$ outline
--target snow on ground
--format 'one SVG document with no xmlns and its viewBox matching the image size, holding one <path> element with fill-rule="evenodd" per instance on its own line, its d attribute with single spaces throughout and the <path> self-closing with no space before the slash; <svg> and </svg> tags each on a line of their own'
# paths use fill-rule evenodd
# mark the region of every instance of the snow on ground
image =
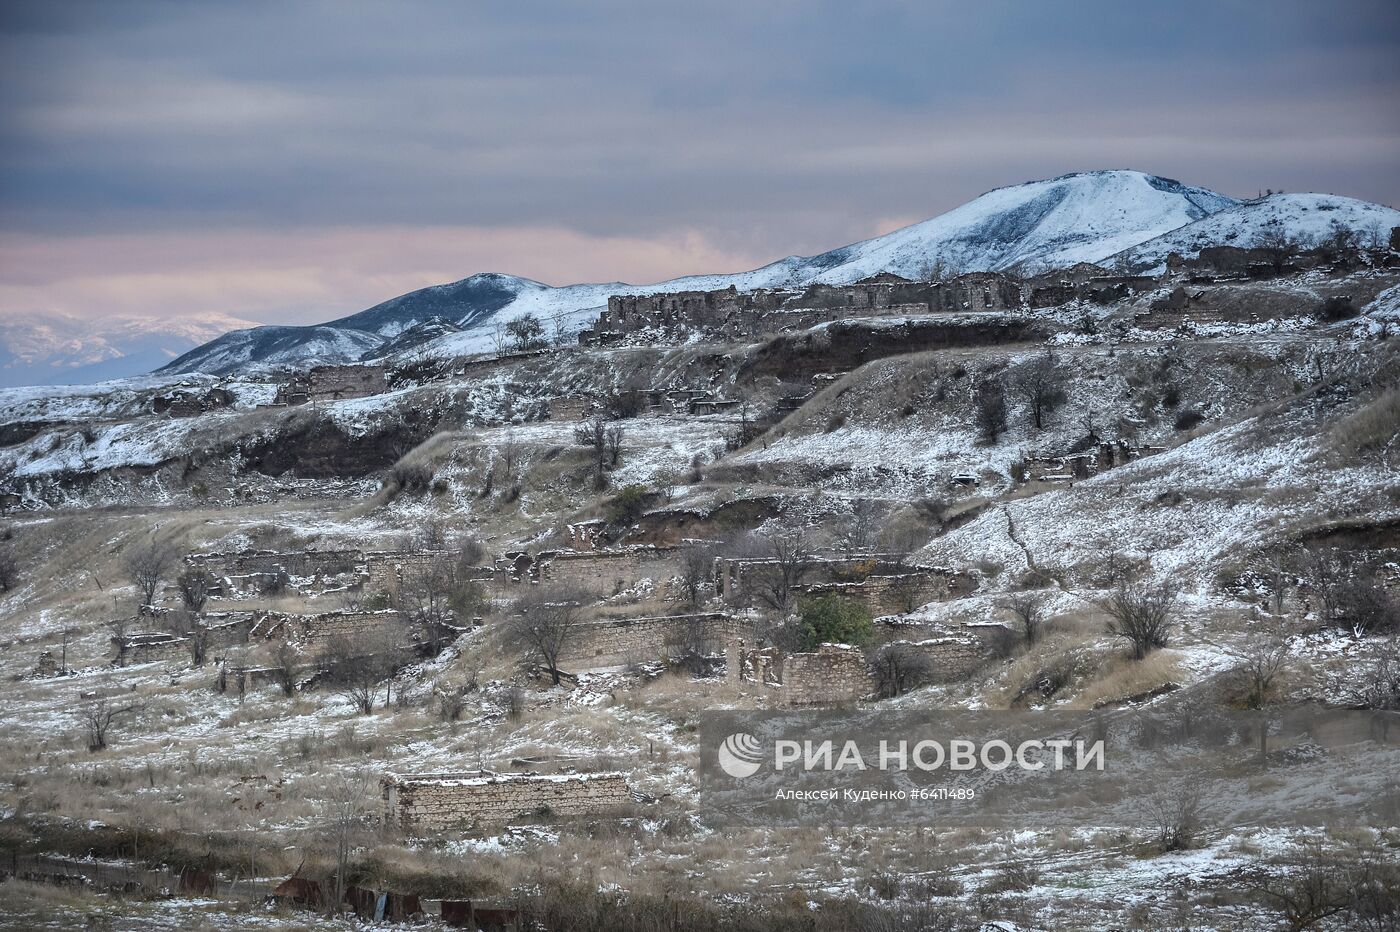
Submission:
<svg viewBox="0 0 1400 932">
<path fill-rule="evenodd" d="M 1397 510 L 1382 494 L 1386 477 L 1373 469 L 1331 466 L 1320 457 L 1316 438 L 1302 433 L 1307 429 L 1261 431 L 1258 423 L 1250 419 L 1063 489 L 1006 504 L 933 541 L 920 555 L 935 562 L 968 563 L 983 559 L 990 546 L 1003 554 L 1011 549 L 998 542 L 1009 538 L 1007 514 L 1011 515 L 1017 536 L 1041 566 L 1062 571 L 1131 542 L 1133 551 L 1151 555 L 1152 569 L 1159 574 L 1178 572 L 1198 586 L 1207 587 L 1216 568 L 1278 538 L 1281 529 L 1316 517 L 1368 513 L 1378 518 Z M 1024 567 L 1025 555 L 1012 566 Z"/>
</svg>

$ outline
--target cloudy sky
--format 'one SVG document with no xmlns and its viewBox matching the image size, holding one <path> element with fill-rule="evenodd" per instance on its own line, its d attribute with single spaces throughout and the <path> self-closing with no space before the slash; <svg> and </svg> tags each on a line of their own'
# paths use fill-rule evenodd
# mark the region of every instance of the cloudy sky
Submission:
<svg viewBox="0 0 1400 932">
<path fill-rule="evenodd" d="M 1400 5 L 1392 0 L 1264 3 L 980 2 L 536 2 L 83 2 L 7 0 L 0 8 L 0 313 L 183 314 L 213 311 L 264 322 L 308 322 L 343 315 L 410 289 L 492 270 L 551 282 L 659 280 L 685 273 L 734 271 L 868 237 L 947 210 L 990 188 L 1085 169 L 1131 167 L 1242 196 L 1267 188 L 1332 192 L 1400 206 Z"/>
</svg>

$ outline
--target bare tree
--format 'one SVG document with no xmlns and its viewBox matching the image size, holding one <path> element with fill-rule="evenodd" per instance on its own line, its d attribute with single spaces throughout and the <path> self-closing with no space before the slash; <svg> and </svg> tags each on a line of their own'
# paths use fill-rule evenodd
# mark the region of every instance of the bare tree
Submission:
<svg viewBox="0 0 1400 932">
<path fill-rule="evenodd" d="M 327 788 L 323 812 L 325 821 L 323 831 L 330 845 L 335 870 L 332 876 L 332 889 L 326 903 L 328 913 L 338 913 L 344 900 L 348 884 L 348 868 L 354 851 L 368 841 L 367 811 L 371 797 L 371 773 L 367 769 L 335 778 Z"/>
<path fill-rule="evenodd" d="M 1374 644 L 1372 651 L 1372 665 L 1363 682 L 1359 697 L 1366 708 L 1384 711 L 1400 711 L 1400 635 L 1392 635 L 1389 639 Z"/>
<path fill-rule="evenodd" d="M 1027 646 L 1032 646 L 1039 640 L 1045 620 L 1045 610 L 1046 600 L 1043 594 L 1036 592 L 1025 592 L 1013 596 L 1007 606 L 1021 632 Z"/>
<path fill-rule="evenodd" d="M 1266 231 L 1256 239 L 1256 247 L 1262 251 L 1276 274 L 1282 274 L 1286 269 L 1290 258 L 1298 252 L 1299 244 L 1294 240 L 1281 228 L 1274 228 Z"/>
<path fill-rule="evenodd" d="M 208 629 L 196 620 L 188 629 L 185 634 L 187 646 L 189 651 L 192 666 L 202 666 L 206 659 L 209 640 Z"/>
<path fill-rule="evenodd" d="M 526 351 L 539 348 L 546 345 L 543 326 L 539 319 L 533 314 L 527 313 L 508 322 L 505 326 L 506 332 L 510 339 L 514 349 L 518 351 Z"/>
<path fill-rule="evenodd" d="M 605 433 L 606 457 L 609 467 L 615 467 L 619 464 L 624 434 L 624 430 L 621 425 L 616 423 L 609 426 Z"/>
<path fill-rule="evenodd" d="M 931 666 L 926 654 L 909 643 L 897 642 L 882 646 L 872 654 L 871 663 L 875 674 L 877 695 L 883 698 L 892 698 L 920 685 L 927 681 L 931 672 Z"/>
<path fill-rule="evenodd" d="M 803 529 L 796 526 L 781 526 L 751 535 L 740 547 L 742 554 L 759 559 L 746 567 L 743 581 L 750 594 L 759 597 L 775 609 L 788 610 L 795 600 L 796 590 L 810 568 L 811 550 Z"/>
<path fill-rule="evenodd" d="M 859 499 L 852 503 L 850 516 L 843 520 L 837 535 L 837 540 L 849 557 L 861 553 L 868 553 L 874 548 L 879 532 L 879 503 L 868 499 Z"/>
<path fill-rule="evenodd" d="M 497 449 L 502 466 L 507 475 L 513 474 L 521 451 L 521 445 L 515 438 L 514 433 L 508 433 Z"/>
<path fill-rule="evenodd" d="M 1067 400 L 1066 381 L 1053 353 L 1048 350 L 1033 361 L 1018 368 L 1015 383 L 1016 389 L 1026 403 L 1034 427 L 1038 430 L 1043 429 L 1045 420 Z"/>
<path fill-rule="evenodd" d="M 1283 622 L 1276 618 L 1262 619 L 1256 618 L 1240 644 L 1218 645 L 1221 650 L 1236 661 L 1235 673 L 1244 687 L 1244 704 L 1247 709 L 1262 710 L 1271 700 L 1278 681 L 1286 669 L 1289 658 L 1289 632 Z"/>
<path fill-rule="evenodd" d="M 1303 845 L 1300 856 L 1287 872 L 1276 874 L 1265 874 L 1254 888 L 1277 904 L 1291 932 L 1295 932 L 1314 927 L 1326 919 L 1347 911 L 1354 902 L 1352 879 L 1335 860 L 1324 853 L 1321 841 L 1308 841 Z"/>
<path fill-rule="evenodd" d="M 596 468 L 601 473 L 608 463 L 608 422 L 600 414 L 577 425 L 574 430 L 574 439 L 576 444 L 590 448 Z"/>
<path fill-rule="evenodd" d="M 152 605 L 159 589 L 166 577 L 175 559 L 175 553 L 168 544 L 153 540 L 151 542 L 131 548 L 127 552 L 124 562 L 128 577 L 136 587 L 144 605 Z"/>
<path fill-rule="evenodd" d="M 550 316 L 552 344 L 557 347 L 567 346 L 571 341 L 568 326 L 568 313 L 564 308 L 556 309 Z"/>
<path fill-rule="evenodd" d="M 1007 426 L 1007 408 L 1004 391 L 995 381 L 985 380 L 977 388 L 974 403 L 974 417 L 980 438 L 983 443 L 989 445 L 995 444 Z"/>
<path fill-rule="evenodd" d="M 135 711 L 136 705 L 120 706 L 108 698 L 99 698 L 85 705 L 80 712 L 81 721 L 86 731 L 89 751 L 94 752 L 106 749 L 109 745 L 109 735 L 116 718 Z"/>
<path fill-rule="evenodd" d="M 1168 580 L 1155 585 L 1137 581 L 1122 581 L 1112 595 L 1099 604 L 1108 617 L 1107 630 L 1109 634 L 1126 640 L 1131 644 L 1133 659 L 1142 659 L 1152 650 L 1167 646 L 1173 611 L 1177 598 L 1177 588 Z"/>
<path fill-rule="evenodd" d="M 412 532 L 407 535 L 406 549 L 413 553 L 439 552 L 448 549 L 451 529 L 447 522 L 434 515 L 427 518 L 416 524 Z"/>
<path fill-rule="evenodd" d="M 188 566 L 176 577 L 176 583 L 181 595 L 183 605 L 187 610 L 197 613 L 203 609 L 215 582 L 211 574 L 201 567 Z"/>
<path fill-rule="evenodd" d="M 1198 782 L 1188 779 L 1183 779 L 1162 789 L 1149 793 L 1143 800 L 1143 809 L 1158 846 L 1163 853 L 1192 848 L 1203 826 L 1203 811 L 1201 791 Z"/>
<path fill-rule="evenodd" d="M 300 656 L 294 646 L 284 640 L 273 655 L 272 669 L 274 679 L 283 692 L 285 697 L 290 698 L 294 695 L 300 671 Z"/>
<path fill-rule="evenodd" d="M 1354 575 L 1337 589 L 1335 600 L 1336 621 L 1350 628 L 1354 636 L 1359 637 L 1370 634 L 1400 631 L 1400 605 L 1381 583 L 1373 577 Z"/>
<path fill-rule="evenodd" d="M 713 579 L 715 552 L 711 546 L 699 545 L 687 547 L 683 552 L 680 561 L 679 579 L 682 591 L 688 603 L 693 607 L 698 607 L 703 600 L 705 591 Z"/>
<path fill-rule="evenodd" d="M 1316 600 L 1315 610 L 1320 626 L 1330 626 L 1336 621 L 1339 597 L 1348 575 L 1341 561 L 1333 551 L 1320 549 L 1307 552 L 1303 558 L 1303 582 L 1311 601 Z"/>
<path fill-rule="evenodd" d="M 1271 613 L 1276 616 L 1283 616 L 1288 592 L 1297 582 L 1297 555 L 1285 547 L 1276 547 L 1259 556 L 1251 567 L 1252 572 L 1264 583 L 1268 590 L 1267 595 Z"/>
<path fill-rule="evenodd" d="M 708 618 L 692 616 L 682 623 L 679 642 L 676 647 L 676 658 L 683 668 L 695 676 L 702 676 L 710 672 L 710 656 L 716 645 Z"/>
<path fill-rule="evenodd" d="M 367 635 L 337 637 L 331 641 L 326 654 L 329 678 L 335 689 L 363 714 L 367 715 L 372 712 L 379 685 L 393 675 L 398 665 L 399 648 L 385 638 Z"/>
<path fill-rule="evenodd" d="M 102 623 L 110 632 L 110 642 L 117 647 L 117 655 L 114 662 L 119 666 L 125 666 L 127 647 L 127 639 L 133 621 L 128 615 L 119 615 Z"/>
<path fill-rule="evenodd" d="M 402 567 L 397 596 L 397 607 L 413 623 L 419 626 L 432 638 L 445 637 L 457 620 L 452 602 L 459 583 L 458 564 L 450 554 L 439 552 L 419 559 Z"/>
<path fill-rule="evenodd" d="M 561 683 L 560 658 L 575 638 L 583 606 L 593 600 L 578 587 L 552 584 L 528 593 L 517 600 L 504 626 L 504 636 L 508 645 L 523 655 L 527 662 L 544 666 L 555 686 Z"/>
<path fill-rule="evenodd" d="M 434 692 L 438 699 L 440 717 L 445 721 L 452 722 L 459 721 L 466 708 L 467 696 L 478 691 L 478 675 L 474 671 L 466 681 L 451 683 L 439 683 L 434 688 Z"/>
</svg>

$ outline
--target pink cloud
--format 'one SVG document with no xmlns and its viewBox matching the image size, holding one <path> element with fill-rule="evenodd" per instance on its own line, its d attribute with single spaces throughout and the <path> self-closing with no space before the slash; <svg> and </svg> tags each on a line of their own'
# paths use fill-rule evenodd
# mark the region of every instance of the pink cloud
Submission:
<svg viewBox="0 0 1400 932">
<path fill-rule="evenodd" d="M 648 283 L 693 273 L 741 271 L 774 259 L 723 249 L 698 232 L 664 237 L 595 236 L 560 228 L 408 227 L 363 227 L 257 232 L 240 230 L 206 232 L 56 236 L 0 234 L 0 314 L 61 313 L 85 317 L 137 314 L 161 316 L 220 313 L 272 323 L 310 323 L 343 316 L 402 293 L 488 271 L 506 272 L 555 284 L 613 280 Z"/>
</svg>

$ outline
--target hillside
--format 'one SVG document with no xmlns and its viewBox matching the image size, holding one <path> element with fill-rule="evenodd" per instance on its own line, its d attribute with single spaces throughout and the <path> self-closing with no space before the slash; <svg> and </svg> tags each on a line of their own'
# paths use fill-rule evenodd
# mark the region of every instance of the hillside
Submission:
<svg viewBox="0 0 1400 932">
<path fill-rule="evenodd" d="M 1222 245 L 1252 248 L 1280 238 L 1304 247 L 1316 246 L 1334 237 L 1338 230 L 1351 232 L 1367 242 L 1384 243 L 1393 227 L 1400 226 L 1400 211 L 1386 206 L 1328 194 L 1276 194 L 1238 204 L 1131 247 L 1109 258 L 1104 265 L 1119 264 L 1134 271 L 1159 272 L 1164 269 L 1167 255 L 1173 252 L 1189 257 L 1198 254 L 1203 247 Z"/>
</svg>

